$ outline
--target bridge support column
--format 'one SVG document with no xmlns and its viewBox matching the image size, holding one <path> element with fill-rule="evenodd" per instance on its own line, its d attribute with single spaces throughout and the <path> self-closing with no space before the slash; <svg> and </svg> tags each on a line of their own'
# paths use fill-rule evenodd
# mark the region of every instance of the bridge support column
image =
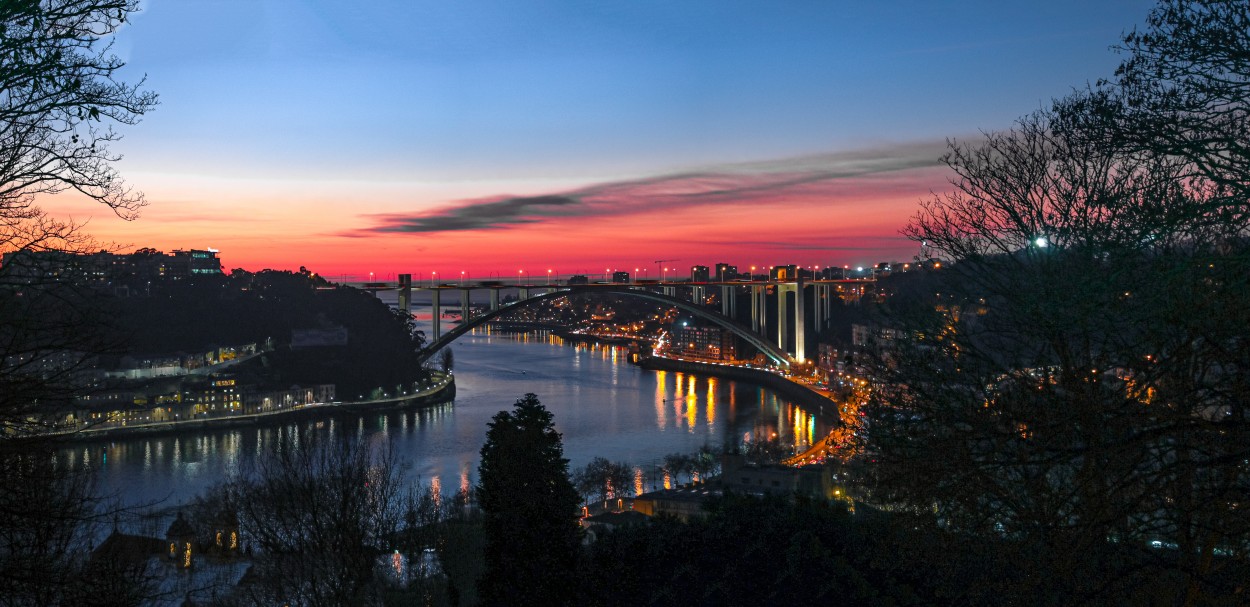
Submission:
<svg viewBox="0 0 1250 607">
<path fill-rule="evenodd" d="M 825 286 L 820 284 L 813 284 L 813 321 L 815 328 L 818 332 L 823 330 L 824 315 L 824 310 L 823 301 Z"/>
<path fill-rule="evenodd" d="M 736 318 L 736 296 L 734 287 L 730 286 L 720 286 L 721 311 L 723 315 L 730 318 Z"/>
<path fill-rule="evenodd" d="M 692 300 L 697 305 L 705 305 L 706 299 L 706 287 L 700 285 L 692 287 Z"/>
<path fill-rule="evenodd" d="M 470 289 L 461 289 L 460 295 L 461 317 L 462 322 L 468 322 L 472 317 L 470 309 Z"/>
<path fill-rule="evenodd" d="M 661 292 L 665 295 L 671 297 L 676 297 L 676 288 L 674 287 L 665 286 L 661 288 Z"/>
<path fill-rule="evenodd" d="M 441 318 L 440 291 L 437 287 L 431 290 L 432 296 L 433 335 L 434 342 L 441 338 Z"/>
<path fill-rule="evenodd" d="M 754 285 L 750 287 L 751 291 L 750 302 L 751 300 L 751 326 L 754 333 L 761 333 L 762 329 L 762 325 L 761 320 L 764 312 L 763 299 L 763 287 Z"/>
<path fill-rule="evenodd" d="M 530 298 L 530 290 L 527 286 L 518 288 L 519 296 L 519 301 L 526 300 Z"/>
<path fill-rule="evenodd" d="M 805 295 L 805 286 L 800 276 L 796 284 L 795 299 L 795 359 L 800 363 L 805 361 L 806 314 Z"/>
<path fill-rule="evenodd" d="M 500 305 L 500 297 L 498 288 L 491 288 L 490 293 L 490 309 L 493 311 L 499 309 Z"/>
<path fill-rule="evenodd" d="M 791 284 L 779 284 L 776 286 L 777 302 L 777 329 L 776 342 L 779 349 L 788 352 L 788 332 L 789 328 L 788 313 L 790 309 L 790 305 L 787 301 L 786 295 L 790 293 L 794 293 L 794 286 Z"/>
<path fill-rule="evenodd" d="M 398 306 L 400 310 L 407 313 L 411 311 L 411 298 L 412 274 L 399 274 L 398 279 L 399 283 Z"/>
</svg>

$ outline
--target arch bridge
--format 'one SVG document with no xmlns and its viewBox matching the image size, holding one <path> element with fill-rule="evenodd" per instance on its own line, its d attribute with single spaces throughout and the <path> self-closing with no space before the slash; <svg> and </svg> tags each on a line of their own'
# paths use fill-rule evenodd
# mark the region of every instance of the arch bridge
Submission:
<svg viewBox="0 0 1250 607">
<path fill-rule="evenodd" d="M 796 360 L 783 350 L 750 328 L 725 315 L 665 293 L 658 293 L 639 286 L 619 285 L 597 285 L 553 287 L 546 292 L 531 296 L 528 289 L 520 289 L 521 299 L 501 306 L 492 305 L 492 309 L 483 314 L 468 319 L 468 307 L 466 302 L 463 322 L 444 334 L 438 334 L 438 291 L 434 291 L 435 297 L 435 341 L 421 351 L 421 360 L 427 360 L 436 352 L 466 333 L 505 314 L 545 301 L 578 293 L 606 293 L 627 296 L 673 306 L 682 311 L 715 324 L 734 333 L 762 353 L 779 366 L 787 367 Z M 462 298 L 467 300 L 467 291 L 462 290 Z M 498 299 L 492 298 L 492 304 Z"/>
</svg>

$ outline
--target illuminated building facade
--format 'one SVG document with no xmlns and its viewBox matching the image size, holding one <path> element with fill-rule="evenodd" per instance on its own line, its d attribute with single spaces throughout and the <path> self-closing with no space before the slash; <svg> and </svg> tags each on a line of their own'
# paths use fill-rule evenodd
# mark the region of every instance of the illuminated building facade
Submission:
<svg viewBox="0 0 1250 607">
<path fill-rule="evenodd" d="M 719 361 L 731 361 L 737 359 L 737 340 L 733 333 L 718 327 L 687 326 L 679 324 L 674 326 L 670 332 L 669 350 L 671 354 L 679 357 Z"/>
</svg>

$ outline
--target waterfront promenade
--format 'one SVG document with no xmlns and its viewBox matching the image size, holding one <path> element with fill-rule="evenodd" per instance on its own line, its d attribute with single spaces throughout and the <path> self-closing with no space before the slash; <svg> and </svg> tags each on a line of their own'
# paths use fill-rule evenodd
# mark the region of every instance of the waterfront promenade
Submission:
<svg viewBox="0 0 1250 607">
<path fill-rule="evenodd" d="M 283 422 L 326 416 L 342 413 L 359 413 L 365 411 L 382 411 L 420 406 L 450 401 L 455 398 L 455 381 L 454 374 L 431 370 L 432 383 L 410 394 L 398 394 L 390 397 L 344 402 L 316 402 L 279 407 L 273 410 L 252 413 L 226 412 L 188 419 L 147 422 L 105 421 L 39 435 L 82 440 L 109 439 L 121 436 L 144 434 L 163 434 L 223 427 L 234 427 Z"/>
</svg>

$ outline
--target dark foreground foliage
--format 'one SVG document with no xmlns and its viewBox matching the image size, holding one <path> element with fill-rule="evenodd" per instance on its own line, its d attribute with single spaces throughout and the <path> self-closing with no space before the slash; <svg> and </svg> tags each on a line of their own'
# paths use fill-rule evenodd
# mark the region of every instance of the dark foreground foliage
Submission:
<svg viewBox="0 0 1250 607">
<path fill-rule="evenodd" d="M 1183 594 L 1184 582 L 1174 576 L 1156 575 L 1151 564 L 1167 555 L 1163 551 L 1149 553 L 1110 544 L 1089 553 L 1064 555 L 1063 571 L 1078 570 L 1078 575 L 1058 576 L 1057 558 L 1035 558 L 1033 568 L 1017 568 L 1020 554 L 1038 550 L 1038 546 L 978 540 L 941 531 L 928 521 L 860 508 L 852 515 L 843 504 L 730 496 L 714 506 L 707 519 L 685 522 L 662 517 L 647 525 L 619 529 L 602 535 L 588 548 L 581 567 L 579 605 L 818 605 L 831 603 L 869 605 L 1173 605 Z M 1208 605 L 1237 604 L 1236 583 L 1247 571 L 1230 572 L 1224 592 L 1228 601 Z"/>
</svg>

